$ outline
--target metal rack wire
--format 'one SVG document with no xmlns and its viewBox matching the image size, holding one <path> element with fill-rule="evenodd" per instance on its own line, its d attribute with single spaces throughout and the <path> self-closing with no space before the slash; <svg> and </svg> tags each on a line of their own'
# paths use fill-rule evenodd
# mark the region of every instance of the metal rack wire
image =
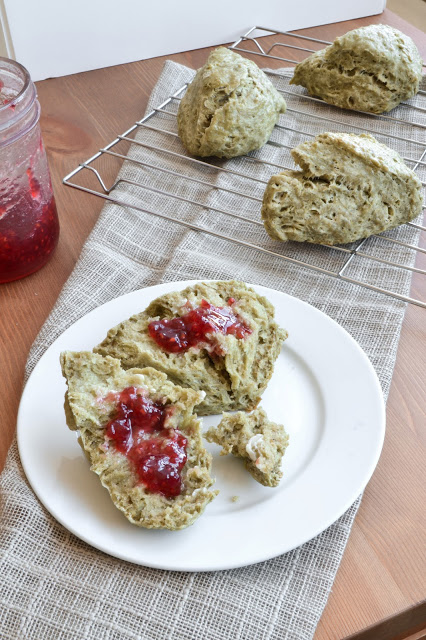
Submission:
<svg viewBox="0 0 426 640">
<path fill-rule="evenodd" d="M 426 302 L 409 297 L 403 292 L 384 288 L 380 282 L 371 282 L 347 275 L 350 269 L 358 260 L 368 260 L 387 269 L 404 270 L 426 275 L 426 270 L 414 265 L 413 256 L 426 253 L 426 249 L 417 245 L 418 234 L 426 230 L 425 226 L 412 222 L 402 226 L 411 232 L 411 241 L 407 241 L 407 232 L 397 230 L 362 240 L 352 245 L 327 247 L 322 245 L 306 251 L 297 246 L 284 249 L 282 244 L 271 241 L 264 230 L 259 213 L 264 189 L 266 185 L 265 172 L 271 175 L 278 170 L 294 168 L 289 151 L 295 144 L 288 144 L 288 137 L 300 137 L 296 144 L 316 134 L 286 125 L 282 118 L 266 146 L 272 152 L 267 154 L 256 153 L 223 163 L 188 156 L 179 145 L 175 122 L 178 105 L 187 85 L 185 84 L 176 92 L 66 176 L 62 182 L 67 185 L 100 197 L 112 203 L 161 218 L 169 222 L 240 245 L 281 260 L 426 308 Z M 290 87 L 288 74 L 272 70 L 265 70 L 269 77 L 287 81 L 280 89 L 287 101 L 287 114 L 305 118 L 317 126 L 318 130 L 343 130 L 369 132 L 379 139 L 390 144 L 394 139 L 403 142 L 408 151 L 404 159 L 417 173 L 426 187 L 426 135 L 419 135 L 426 127 L 426 91 L 419 91 L 420 104 L 403 103 L 390 115 L 376 115 L 359 111 L 359 124 L 348 123 L 345 119 L 354 113 L 330 106 L 298 89 Z M 121 177 L 108 187 L 102 175 L 101 160 L 108 157 L 130 162 L 154 175 L 166 177 L 180 185 L 199 185 L 223 194 L 228 198 L 241 199 L 237 210 L 250 213 L 242 215 L 228 206 L 218 206 L 202 199 L 191 198 L 163 188 L 154 180 L 140 182 Z M 329 42 L 290 32 L 281 32 L 261 27 L 252 27 L 229 48 L 244 54 L 296 64 L 295 60 L 276 55 L 283 48 L 310 53 L 315 50 L 299 45 L 310 42 L 324 46 Z M 123 196 L 123 183 L 144 193 L 153 193 L 192 208 L 213 211 L 221 220 L 219 226 L 203 224 L 190 218 L 174 216 L 148 206 L 144 197 L 136 204 Z M 230 233 L 226 221 L 235 219 L 255 231 L 253 239 L 242 239 L 240 234 Z M 83 173 L 94 175 L 100 188 L 95 189 L 73 180 L 76 176 L 83 177 Z M 118 150 L 123 143 L 144 151 L 143 156 L 136 157 Z M 385 246 L 400 249 L 395 258 L 385 257 Z M 236 184 L 221 186 L 219 178 L 224 175 L 233 179 Z M 323 262 L 320 257 L 337 255 L 340 259 Z M 393 125 L 403 128 L 404 134 L 399 136 L 394 132 Z M 172 139 L 176 139 L 175 151 L 171 147 Z M 279 157 L 273 154 L 274 150 L 280 151 Z M 167 144 L 160 142 L 167 139 Z"/>
</svg>

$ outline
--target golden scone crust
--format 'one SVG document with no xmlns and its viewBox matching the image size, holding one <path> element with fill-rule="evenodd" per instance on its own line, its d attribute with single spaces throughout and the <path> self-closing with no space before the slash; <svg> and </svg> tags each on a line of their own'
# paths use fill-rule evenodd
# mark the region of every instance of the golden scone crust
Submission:
<svg viewBox="0 0 426 640">
<path fill-rule="evenodd" d="M 326 102 L 344 108 L 379 113 L 390 111 L 402 101 L 413 97 L 418 91 L 422 73 L 422 59 L 413 41 L 403 33 L 387 25 L 368 25 L 351 31 L 337 38 L 332 45 L 312 54 L 296 66 L 291 83 L 304 86 L 311 95 L 320 97 Z"/>
<path fill-rule="evenodd" d="M 79 441 L 91 465 L 91 470 L 97 474 L 102 484 L 108 491 L 114 504 L 131 523 L 141 527 L 177 530 L 191 525 L 203 512 L 208 503 L 216 496 L 217 492 L 211 489 L 213 481 L 210 475 L 211 465 L 211 456 L 205 449 L 201 437 L 200 422 L 193 413 L 194 407 L 202 400 L 203 394 L 190 389 L 183 389 L 170 382 L 164 374 L 151 368 L 123 370 L 118 360 L 89 352 L 68 352 L 61 353 L 61 367 L 68 386 L 65 398 L 65 410 L 68 427 L 79 432 Z M 172 404 L 175 408 L 170 420 L 170 427 L 178 428 L 187 439 L 187 461 L 182 470 L 182 492 L 178 497 L 167 498 L 159 493 L 149 492 L 138 480 L 126 456 L 116 450 L 115 445 L 106 439 L 105 428 L 114 414 L 115 404 L 110 392 L 118 392 L 132 386 L 144 389 L 151 400 L 165 404 Z"/>
<path fill-rule="evenodd" d="M 186 149 L 191 154 L 203 157 L 214 156 L 229 158 L 245 154 L 264 145 L 268 140 L 280 114 L 285 112 L 287 104 L 264 73 L 251 61 L 228 49 L 221 47 L 211 53 L 206 64 L 198 70 L 181 101 L 177 117 L 179 135 Z"/>
<path fill-rule="evenodd" d="M 322 133 L 312 141 L 302 143 L 291 152 L 295 162 L 301 167 L 301 171 L 286 171 L 271 177 L 263 196 L 262 217 L 266 230 L 271 237 L 278 240 L 316 243 L 328 245 L 347 243 L 379 233 L 407 222 L 419 215 L 422 205 L 422 191 L 420 181 L 414 172 L 406 166 L 399 155 L 367 134 Z"/>
<path fill-rule="evenodd" d="M 166 294 L 153 301 L 145 311 L 135 315 L 109 331 L 107 337 L 93 350 L 102 355 L 109 355 L 120 360 L 123 368 L 150 366 L 165 373 L 171 381 L 182 386 L 204 391 L 207 395 L 197 408 L 198 415 L 216 414 L 226 410 L 250 409 L 256 406 L 273 372 L 273 366 L 288 332 L 279 328 L 274 319 L 274 306 L 241 281 L 219 281 L 201 283 L 188 287 L 183 291 Z M 148 333 L 148 326 L 152 320 L 177 317 L 188 313 L 188 307 L 198 307 L 204 299 L 217 307 L 227 306 L 229 298 L 235 299 L 232 309 L 252 331 L 241 340 L 232 335 L 214 334 L 223 355 L 213 354 L 201 345 L 193 347 L 182 353 L 169 353 L 158 346 Z"/>
<path fill-rule="evenodd" d="M 258 408 L 250 414 L 239 412 L 232 414 L 224 414 L 219 425 L 208 430 L 204 435 L 207 441 L 216 443 L 222 446 L 221 456 L 231 453 L 235 456 L 243 458 L 246 468 L 255 479 L 264 486 L 277 487 L 282 477 L 281 462 L 289 442 L 289 437 L 283 426 L 269 421 L 266 413 L 262 408 Z"/>
</svg>

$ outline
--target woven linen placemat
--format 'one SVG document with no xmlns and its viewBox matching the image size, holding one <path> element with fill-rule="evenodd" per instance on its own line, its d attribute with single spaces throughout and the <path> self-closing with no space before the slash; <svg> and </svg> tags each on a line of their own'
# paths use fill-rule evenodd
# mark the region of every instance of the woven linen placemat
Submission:
<svg viewBox="0 0 426 640">
<path fill-rule="evenodd" d="M 203 573 L 168 572 L 132 565 L 91 548 L 59 525 L 41 505 L 25 480 L 15 441 L 11 448 L 0 481 L 0 637 L 5 640 L 172 640 L 207 639 L 306 640 L 312 637 L 325 605 L 359 505 L 359 499 L 335 524 L 311 541 L 289 553 L 263 563 L 235 570 Z M 184 228 L 130 208 L 106 204 L 76 266 L 30 352 L 26 370 L 27 378 L 44 351 L 68 326 L 95 307 L 125 293 L 161 282 L 191 279 L 239 279 L 271 287 L 306 300 L 340 323 L 361 345 L 377 371 L 385 397 L 389 390 L 405 303 L 303 269 L 243 247 Z M 119 175 L 217 208 L 239 211 L 242 198 L 222 188 L 260 195 L 264 185 L 232 174 L 217 175 L 213 170 L 188 163 L 184 171 L 206 183 L 181 181 L 171 176 L 131 162 L 125 162 Z M 276 249 L 277 244 L 267 238 L 264 230 L 234 219 L 226 220 L 213 211 L 121 183 L 114 194 L 146 207 L 225 232 Z M 356 260 L 349 275 L 375 281 L 408 294 L 411 274 L 369 261 Z M 150 99 L 149 110 L 192 78 L 194 71 L 168 61 Z M 287 255 L 314 260 L 323 267 L 336 267 L 342 256 L 314 246 L 285 247 Z M 133 144 L 128 156 L 177 171 L 186 162 Z M 397 261 L 413 264 L 415 252 L 374 239 L 369 242 L 369 251 Z M 142 128 L 135 137 L 168 149 L 183 152 L 178 138 Z M 226 166 L 266 180 L 274 169 L 245 158 L 227 162 Z M 294 112 L 286 114 L 286 127 L 315 133 L 325 129 L 324 124 Z M 269 144 L 253 156 L 288 165 L 291 159 L 287 150 Z M 304 138 L 289 130 L 274 130 L 273 138 L 294 146 Z M 157 114 L 154 126 L 176 132 L 176 122 L 172 116 Z M 389 233 L 412 243 L 417 242 L 417 230 L 406 226 Z M 363 117 L 346 112 L 338 117 L 348 123 L 341 130 L 362 125 Z M 259 205 L 254 201 L 244 201 L 244 215 L 259 219 Z M 326 105 L 302 105 L 305 112 L 337 115 Z M 384 133 L 391 131 L 388 122 L 365 117 L 368 125 Z M 389 137 L 388 144 L 407 156 L 409 144 Z M 410 134 L 421 142 L 423 131 L 413 128 Z M 284 86 L 287 80 L 274 78 L 274 84 Z M 403 125 L 392 128 L 393 133 L 404 130 Z M 176 101 L 167 108 L 176 109 Z M 327 125 L 337 131 L 339 126 Z"/>
</svg>

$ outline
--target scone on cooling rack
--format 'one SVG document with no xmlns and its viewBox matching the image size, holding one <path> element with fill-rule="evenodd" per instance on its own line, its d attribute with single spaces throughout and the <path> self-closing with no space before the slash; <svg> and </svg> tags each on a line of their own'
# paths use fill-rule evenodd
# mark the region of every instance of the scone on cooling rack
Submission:
<svg viewBox="0 0 426 640">
<path fill-rule="evenodd" d="M 343 108 L 378 113 L 390 111 L 402 101 L 413 97 L 418 91 L 422 73 L 422 60 L 413 40 L 396 29 L 386 25 L 370 25 L 353 30 L 338 38 L 328 47 L 312 54 L 296 66 L 291 84 L 302 85 L 313 96 L 318 96 L 326 102 Z"/>
<path fill-rule="evenodd" d="M 200 157 L 213 156 L 229 158 L 242 155 L 263 146 L 268 140 L 280 114 L 285 112 L 287 104 L 264 73 L 255 63 L 226 48 L 221 47 L 211 53 L 205 65 L 197 71 L 195 78 L 190 84 L 180 103 L 177 118 L 179 136 L 189 153 Z"/>
<path fill-rule="evenodd" d="M 133 316 L 108 332 L 107 338 L 93 350 L 102 355 L 109 355 L 119 359 L 124 368 L 151 366 L 164 373 L 176 384 L 205 392 L 205 399 L 197 406 L 197 414 L 203 415 L 220 413 L 227 410 L 251 409 L 256 406 L 273 372 L 273 366 L 288 332 L 276 325 L 273 305 L 242 282 L 234 281 L 217 281 L 192 285 L 180 292 L 169 293 L 154 300 L 145 311 Z"/>
<path fill-rule="evenodd" d="M 258 408 L 250 414 L 239 412 L 232 414 L 225 413 L 219 425 L 208 430 L 204 435 L 208 442 L 213 442 L 223 447 L 220 455 L 232 454 L 243 459 L 246 467 L 255 480 L 265 486 L 277 487 L 283 475 L 281 467 L 282 459 L 288 445 L 289 438 L 283 426 L 269 421 L 266 413 L 262 408 Z"/>
<path fill-rule="evenodd" d="M 278 240 L 317 243 L 327 245 L 344 244 L 382 232 L 412 220 L 421 212 L 422 204 L 421 182 L 413 171 L 407 167 L 397 153 L 367 134 L 322 133 L 313 140 L 301 144 L 291 152 L 296 163 L 302 168 L 298 171 L 286 171 L 271 177 L 264 194 L 262 210 L 262 217 L 266 230 L 271 237 Z"/>
<path fill-rule="evenodd" d="M 62 371 L 68 385 L 65 401 L 66 420 L 69 428 L 79 432 L 79 441 L 101 483 L 108 491 L 114 504 L 132 524 L 148 528 L 182 529 L 192 524 L 201 514 L 217 493 L 210 488 L 213 483 L 210 473 L 211 457 L 204 447 L 201 436 L 199 419 L 193 414 L 194 407 L 203 399 L 203 393 L 181 388 L 168 381 L 166 375 L 151 368 L 123 370 L 118 360 L 87 352 L 63 352 L 61 356 Z"/>
</svg>

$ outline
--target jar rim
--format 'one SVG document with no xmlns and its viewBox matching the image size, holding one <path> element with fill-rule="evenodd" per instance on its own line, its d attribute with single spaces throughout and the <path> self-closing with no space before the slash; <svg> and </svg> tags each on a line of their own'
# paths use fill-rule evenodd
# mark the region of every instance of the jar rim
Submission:
<svg viewBox="0 0 426 640">
<path fill-rule="evenodd" d="M 0 108 L 0 149 L 9 145 L 28 133 L 38 122 L 40 114 L 40 108 L 37 98 L 36 88 L 27 69 L 21 64 L 16 61 L 4 57 L 0 57 L 0 78 L 7 80 L 8 84 L 11 80 L 14 94 L 12 98 L 7 100 Z"/>
<path fill-rule="evenodd" d="M 7 63 L 7 64 L 15 67 L 21 71 L 23 76 L 23 85 L 21 89 L 17 95 L 13 99 L 13 104 L 19 103 L 23 98 L 31 82 L 31 78 L 29 72 L 23 65 L 16 61 L 11 59 L 0 56 L 0 70 L 2 63 Z M 0 107 L 0 113 L 4 110 L 10 107 L 10 102 L 8 102 L 1 106 Z"/>
</svg>

